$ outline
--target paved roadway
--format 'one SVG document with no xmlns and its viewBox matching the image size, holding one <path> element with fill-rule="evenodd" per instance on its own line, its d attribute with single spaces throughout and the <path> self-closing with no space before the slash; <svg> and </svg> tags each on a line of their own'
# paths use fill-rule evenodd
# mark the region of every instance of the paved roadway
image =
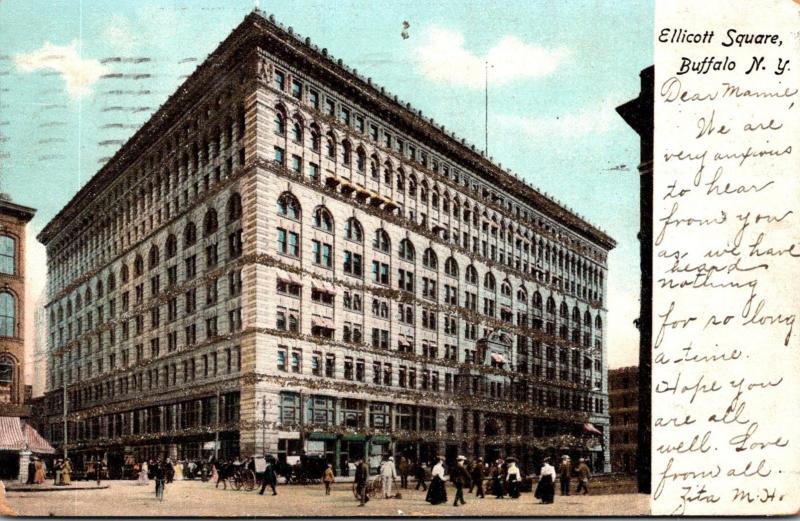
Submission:
<svg viewBox="0 0 800 521">
<path fill-rule="evenodd" d="M 365 515 L 401 516 L 406 515 L 470 516 L 533 515 L 643 515 L 649 513 L 649 496 L 638 494 L 557 497 L 553 505 L 542 505 L 528 492 L 517 499 L 478 499 L 464 491 L 467 504 L 456 508 L 450 504 L 433 506 L 424 501 L 424 493 L 411 489 L 402 491 L 402 499 L 373 499 L 364 507 L 359 507 L 351 491 L 352 483 L 334 484 L 332 494 L 325 497 L 323 485 L 298 486 L 278 486 L 278 496 L 271 496 L 268 488 L 263 497 L 255 491 L 249 492 L 218 489 L 211 482 L 181 481 L 167 485 L 164 501 L 159 503 L 154 496 L 154 484 L 139 486 L 133 481 L 110 481 L 108 489 L 28 492 L 7 491 L 6 504 L 20 515 L 31 516 L 271 516 L 326 515 L 344 516 Z M 448 486 L 448 496 L 452 502 L 455 490 Z M 4 506 L 0 499 L 0 513 Z"/>
</svg>

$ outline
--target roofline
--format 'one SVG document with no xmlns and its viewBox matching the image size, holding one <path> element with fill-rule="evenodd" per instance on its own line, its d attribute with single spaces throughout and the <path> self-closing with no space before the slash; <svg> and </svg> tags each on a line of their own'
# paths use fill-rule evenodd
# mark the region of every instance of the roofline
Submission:
<svg viewBox="0 0 800 521">
<path fill-rule="evenodd" d="M 537 210 L 608 251 L 618 244 L 613 238 L 572 211 L 495 164 L 487 157 L 454 136 L 423 117 L 421 111 L 414 111 L 409 104 L 404 106 L 384 89 L 378 87 L 339 61 L 335 62 L 325 49 L 320 50 L 307 39 L 303 42 L 292 28 L 285 29 L 277 24 L 272 16 L 268 18 L 259 11 L 252 11 L 148 120 L 80 190 L 44 228 L 37 238 L 45 245 L 60 231 L 57 224 L 73 212 L 77 212 L 77 202 L 101 190 L 113 171 L 122 171 L 136 159 L 135 152 L 149 144 L 149 134 L 170 123 L 182 101 L 210 80 L 212 64 L 224 57 L 228 58 L 253 37 L 266 37 L 285 44 L 287 52 L 311 60 L 338 79 L 359 84 L 368 102 L 380 105 L 413 131 L 426 134 L 426 138 L 435 140 L 432 148 L 439 146 L 450 151 L 466 162 L 472 164 L 478 175 L 485 178 L 487 174 L 495 179 L 486 179 L 501 186 L 511 194 L 517 194 L 528 201 Z"/>
<path fill-rule="evenodd" d="M 15 203 L 9 200 L 0 199 L 0 214 L 9 214 L 24 220 L 25 222 L 29 222 L 34 216 L 37 210 L 36 209 Z"/>
</svg>

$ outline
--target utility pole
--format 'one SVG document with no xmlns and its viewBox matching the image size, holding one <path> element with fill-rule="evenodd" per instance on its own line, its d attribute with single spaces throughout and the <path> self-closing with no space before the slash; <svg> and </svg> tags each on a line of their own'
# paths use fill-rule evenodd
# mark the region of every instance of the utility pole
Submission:
<svg viewBox="0 0 800 521">
<path fill-rule="evenodd" d="M 67 422 L 68 406 L 67 383 L 66 376 L 64 372 L 62 372 L 63 388 L 63 449 L 64 459 L 68 458 L 68 451 L 67 447 L 68 437 L 68 427 Z"/>
</svg>

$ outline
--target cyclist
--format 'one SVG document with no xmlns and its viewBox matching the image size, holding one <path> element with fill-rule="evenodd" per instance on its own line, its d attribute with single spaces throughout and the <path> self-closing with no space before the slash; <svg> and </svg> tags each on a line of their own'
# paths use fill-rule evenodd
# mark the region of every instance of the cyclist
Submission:
<svg viewBox="0 0 800 521">
<path fill-rule="evenodd" d="M 155 491 L 156 497 L 159 501 L 163 501 L 164 492 L 166 479 L 165 470 L 162 462 L 158 461 L 159 462 L 155 462 L 151 468 L 153 474 L 153 478 L 155 482 Z"/>
</svg>

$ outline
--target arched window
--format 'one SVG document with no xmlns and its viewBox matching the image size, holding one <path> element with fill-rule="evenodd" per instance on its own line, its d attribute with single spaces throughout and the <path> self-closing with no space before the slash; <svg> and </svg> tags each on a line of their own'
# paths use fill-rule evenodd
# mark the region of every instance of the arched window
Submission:
<svg viewBox="0 0 800 521">
<path fill-rule="evenodd" d="M 110 292 L 115 290 L 116 288 L 116 282 L 114 273 L 110 273 L 108 277 L 107 283 L 108 291 Z"/>
<path fill-rule="evenodd" d="M 478 285 L 478 274 L 477 270 L 473 265 L 469 265 L 466 270 L 466 282 L 471 284 Z"/>
<path fill-rule="evenodd" d="M 542 308 L 542 303 L 543 303 L 541 294 L 537 291 L 536 291 L 533 296 L 533 305 L 535 309 L 541 310 Z"/>
<path fill-rule="evenodd" d="M 301 208 L 299 203 L 295 196 L 287 192 L 285 192 L 279 196 L 277 204 L 278 212 L 281 216 L 287 217 L 296 220 L 301 220 Z"/>
<path fill-rule="evenodd" d="M 97 296 L 98 298 L 102 298 L 104 294 L 104 288 L 102 280 L 97 280 L 96 285 L 96 290 Z"/>
<path fill-rule="evenodd" d="M 572 312 L 572 320 L 579 325 L 581 320 L 581 315 L 577 306 L 574 306 Z"/>
<path fill-rule="evenodd" d="M 7 235 L 0 235 L 0 273 L 14 275 L 16 272 L 16 243 L 15 239 Z"/>
<path fill-rule="evenodd" d="M 351 217 L 346 221 L 345 228 L 345 235 L 348 240 L 359 242 L 363 242 L 363 229 L 359 221 L 355 218 Z"/>
<path fill-rule="evenodd" d="M 429 191 L 427 183 L 423 180 L 423 181 L 420 188 L 420 202 L 424 204 L 427 204 L 428 200 L 428 195 Z"/>
<path fill-rule="evenodd" d="M 552 297 L 548 297 L 547 301 L 546 308 L 547 313 L 551 314 L 555 314 L 555 302 L 553 298 Z"/>
<path fill-rule="evenodd" d="M 292 138 L 295 142 L 299 143 L 303 143 L 303 132 L 301 123 L 295 120 L 292 127 Z"/>
<path fill-rule="evenodd" d="M 242 212 L 242 206 L 241 197 L 238 193 L 234 192 L 229 198 L 227 204 L 227 208 L 228 222 L 233 222 L 241 218 Z"/>
<path fill-rule="evenodd" d="M 522 304 L 526 304 L 527 302 L 527 294 L 526 290 L 522 287 L 521 286 L 518 290 L 517 295 L 517 300 Z"/>
<path fill-rule="evenodd" d="M 207 236 L 217 231 L 218 227 L 218 223 L 217 212 L 213 207 L 207 210 L 205 215 L 203 224 L 204 232 L 204 236 Z"/>
<path fill-rule="evenodd" d="M 342 143 L 342 153 L 341 160 L 342 164 L 347 165 L 351 165 L 351 159 L 352 151 L 350 142 L 345 139 Z"/>
<path fill-rule="evenodd" d="M 431 194 L 431 207 L 435 209 L 439 209 L 439 195 L 435 188 L 434 190 Z"/>
<path fill-rule="evenodd" d="M 377 181 L 380 177 L 379 172 L 379 163 L 376 155 L 372 155 L 370 159 L 370 176 L 372 179 Z"/>
<path fill-rule="evenodd" d="M 373 248 L 386 253 L 390 252 L 391 245 L 388 233 L 384 229 L 380 228 L 375 231 L 373 242 Z"/>
<path fill-rule="evenodd" d="M 141 255 L 137 255 L 134 261 L 134 277 L 138 277 L 142 275 L 144 271 L 144 263 L 143 259 Z"/>
<path fill-rule="evenodd" d="M 392 182 L 393 171 L 391 162 L 387 161 L 384 165 L 384 184 L 391 188 Z"/>
<path fill-rule="evenodd" d="M 401 191 L 402 192 L 405 188 L 405 178 L 404 173 L 402 169 L 399 169 L 397 175 L 396 180 L 396 184 L 397 190 Z"/>
<path fill-rule="evenodd" d="M 319 152 L 320 148 L 320 133 L 319 129 L 316 124 L 311 124 L 310 130 L 310 134 L 311 146 L 312 150 Z"/>
<path fill-rule="evenodd" d="M 446 432 L 449 433 L 454 433 L 455 431 L 455 420 L 453 416 L 449 415 L 446 421 Z"/>
<path fill-rule="evenodd" d="M 87 287 L 85 292 L 84 294 L 85 304 L 87 305 L 91 304 L 92 300 L 92 293 L 91 288 Z"/>
<path fill-rule="evenodd" d="M 314 210 L 313 217 L 313 226 L 326 232 L 332 232 L 333 228 L 333 219 L 329 211 L 323 206 L 319 206 Z"/>
<path fill-rule="evenodd" d="M 595 326 L 598 330 L 602 330 L 602 326 L 603 326 L 601 318 L 599 314 L 595 319 Z"/>
<path fill-rule="evenodd" d="M 170 234 L 167 238 L 165 245 L 166 258 L 169 259 L 174 257 L 177 253 L 177 240 L 174 234 Z"/>
<path fill-rule="evenodd" d="M 149 269 L 154 269 L 158 265 L 159 261 L 159 250 L 156 245 L 152 245 L 149 251 L 148 256 L 148 265 Z"/>
<path fill-rule="evenodd" d="M 404 239 L 400 242 L 399 251 L 400 258 L 409 261 L 413 262 L 415 258 L 415 250 L 413 245 L 410 240 Z"/>
<path fill-rule="evenodd" d="M 408 192 L 410 196 L 414 197 L 416 196 L 417 188 L 417 184 L 415 176 L 413 174 L 409 176 L 408 185 Z"/>
<path fill-rule="evenodd" d="M 586 327 L 591 328 L 592 326 L 592 322 L 591 315 L 588 309 L 584 313 L 584 322 L 586 326 Z"/>
<path fill-rule="evenodd" d="M 326 154 L 329 159 L 334 159 L 336 155 L 336 142 L 332 134 L 329 132 L 326 139 Z"/>
<path fill-rule="evenodd" d="M 444 268 L 445 270 L 445 274 L 449 276 L 457 278 L 459 275 L 459 267 L 457 261 L 453 257 L 449 257 L 445 262 Z"/>
<path fill-rule="evenodd" d="M 80 311 L 82 308 L 82 299 L 80 294 L 79 292 L 76 296 L 76 311 Z"/>
<path fill-rule="evenodd" d="M 489 272 L 485 274 L 484 281 L 484 288 L 487 290 L 491 291 L 495 291 L 496 287 L 496 282 L 495 278 L 492 273 Z"/>
<path fill-rule="evenodd" d="M 366 154 L 363 148 L 359 146 L 357 150 L 357 159 L 356 164 L 358 172 L 364 172 L 366 168 Z"/>
<path fill-rule="evenodd" d="M 16 337 L 16 299 L 14 295 L 8 291 L 0 292 L 0 337 Z"/>
<path fill-rule="evenodd" d="M 276 110 L 274 120 L 274 129 L 275 133 L 281 135 L 285 135 L 285 116 L 278 110 Z"/>
<path fill-rule="evenodd" d="M 59 305 L 57 314 L 58 320 L 59 322 L 63 321 L 64 317 L 64 311 L 62 306 L 60 306 Z"/>
<path fill-rule="evenodd" d="M 427 248 L 424 252 L 423 257 L 423 266 L 435 270 L 438 268 L 438 259 L 436 253 L 431 248 Z"/>
<path fill-rule="evenodd" d="M 196 227 L 194 223 L 190 221 L 184 229 L 184 249 L 195 244 L 197 240 L 197 234 Z"/>
<path fill-rule="evenodd" d="M 506 280 L 504 280 L 501 285 L 501 293 L 503 296 L 510 297 L 511 295 L 511 287 L 510 283 Z"/>
<path fill-rule="evenodd" d="M 567 318 L 569 310 L 568 311 L 568 306 L 566 302 L 562 302 L 559 309 L 560 315 L 563 318 Z"/>
</svg>

